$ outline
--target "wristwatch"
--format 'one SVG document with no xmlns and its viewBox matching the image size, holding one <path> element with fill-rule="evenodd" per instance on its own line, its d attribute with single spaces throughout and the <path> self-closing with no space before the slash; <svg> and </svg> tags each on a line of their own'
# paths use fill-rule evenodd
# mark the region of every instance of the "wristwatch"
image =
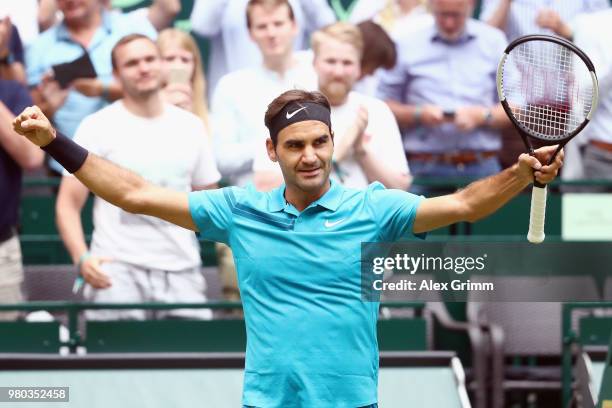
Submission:
<svg viewBox="0 0 612 408">
<path fill-rule="evenodd" d="M 413 116 L 413 120 L 415 124 L 419 124 L 421 119 L 422 109 L 421 105 L 416 105 L 414 109 Z"/>
<path fill-rule="evenodd" d="M 489 125 L 491 124 L 493 120 L 493 116 L 492 111 L 491 109 L 487 109 L 485 113 L 484 122 L 485 125 Z"/>
</svg>

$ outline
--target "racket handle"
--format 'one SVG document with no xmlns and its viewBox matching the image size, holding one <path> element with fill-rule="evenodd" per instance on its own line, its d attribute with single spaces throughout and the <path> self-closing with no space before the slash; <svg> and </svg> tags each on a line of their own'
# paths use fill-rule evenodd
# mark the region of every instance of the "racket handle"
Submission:
<svg viewBox="0 0 612 408">
<path fill-rule="evenodd" d="M 545 238 L 544 230 L 546 206 L 547 192 L 547 186 L 545 185 L 542 187 L 534 186 L 532 190 L 532 196 L 530 214 L 530 220 L 529 231 L 527 237 L 529 242 L 534 243 L 541 243 Z"/>
</svg>

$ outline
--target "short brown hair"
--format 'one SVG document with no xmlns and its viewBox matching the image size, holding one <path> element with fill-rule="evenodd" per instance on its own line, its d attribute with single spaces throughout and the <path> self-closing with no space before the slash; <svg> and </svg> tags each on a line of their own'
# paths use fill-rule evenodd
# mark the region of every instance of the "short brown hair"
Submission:
<svg viewBox="0 0 612 408">
<path fill-rule="evenodd" d="M 113 70 L 116 70 L 117 67 L 116 56 L 117 49 L 124 45 L 129 43 L 140 39 L 144 39 L 150 41 L 158 50 L 158 47 L 154 40 L 147 36 L 142 34 L 134 33 L 136 34 L 130 34 L 123 37 L 115 44 L 111 52 L 111 61 Z"/>
<path fill-rule="evenodd" d="M 358 24 L 357 27 L 361 31 L 364 44 L 364 51 L 361 60 L 361 65 L 362 71 L 367 67 L 391 69 L 395 66 L 397 59 L 397 53 L 395 44 L 385 30 L 378 24 L 370 20 Z"/>
<path fill-rule="evenodd" d="M 321 93 L 317 91 L 310 92 L 304 90 L 295 89 L 286 91 L 274 99 L 268 106 L 264 120 L 265 126 L 269 129 L 271 128 L 274 117 L 288 104 L 292 102 L 309 102 L 321 105 L 331 111 L 331 108 L 328 99 Z M 275 147 L 277 143 L 277 135 L 270 135 Z"/>
<path fill-rule="evenodd" d="M 321 44 L 327 38 L 332 38 L 340 42 L 352 45 L 357 51 L 361 59 L 364 51 L 364 43 L 362 35 L 359 29 L 355 25 L 345 22 L 338 22 L 327 26 L 313 33 L 311 40 L 311 46 L 315 54 L 316 55 Z"/>
<path fill-rule="evenodd" d="M 249 0 L 246 8 L 246 12 L 247 28 L 251 30 L 251 21 L 250 14 L 252 10 L 255 6 L 262 6 L 267 10 L 271 10 L 275 9 L 284 5 L 288 8 L 289 12 L 289 16 L 291 21 L 295 21 L 295 16 L 291 5 L 288 0 Z"/>
</svg>

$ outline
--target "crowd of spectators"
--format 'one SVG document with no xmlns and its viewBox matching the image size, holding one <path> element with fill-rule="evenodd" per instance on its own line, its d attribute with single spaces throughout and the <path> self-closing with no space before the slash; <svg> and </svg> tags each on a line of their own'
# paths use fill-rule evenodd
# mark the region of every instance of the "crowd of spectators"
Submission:
<svg viewBox="0 0 612 408">
<path fill-rule="evenodd" d="M 37 103 L 61 133 L 74 138 L 97 154 L 138 172 L 149 180 L 181 191 L 214 187 L 219 183 L 270 190 L 283 181 L 262 119 L 269 102 L 284 91 L 296 88 L 321 91 L 330 101 L 335 144 L 333 178 L 348 186 L 362 188 L 377 180 L 389 187 L 430 195 L 431 191 L 412 183 L 414 177 L 481 177 L 499 171 L 503 132 L 512 128 L 497 100 L 495 79 L 497 64 L 508 41 L 525 34 L 540 33 L 558 35 L 574 41 L 593 58 L 601 83 L 599 111 L 568 157 L 568 175 L 612 180 L 612 54 L 607 43 L 612 25 L 612 14 L 607 0 L 564 1 L 528 0 L 482 0 L 478 19 L 474 18 L 475 0 L 196 0 L 189 19 L 193 32 L 210 44 L 206 62 L 192 34 L 171 27 L 181 11 L 181 0 L 153 0 L 150 6 L 127 12 L 113 9 L 111 0 L 0 0 L 0 263 L 0 302 L 20 302 L 23 271 L 17 233 L 22 172 L 38 167 L 61 179 L 55 218 L 63 242 L 86 283 L 85 298 L 94 301 L 202 301 L 205 284 L 198 271 L 201 266 L 195 235 L 147 217 L 131 215 L 96 198 L 93 240 L 88 247 L 79 216 L 90 191 L 12 131 L 11 118 L 29 104 Z M 218 244 L 217 253 L 225 299 L 240 299 L 230 248 Z M 133 311 L 101 312 L 91 318 L 145 318 Z M 0 318 L 16 318 L 5 313 Z"/>
</svg>

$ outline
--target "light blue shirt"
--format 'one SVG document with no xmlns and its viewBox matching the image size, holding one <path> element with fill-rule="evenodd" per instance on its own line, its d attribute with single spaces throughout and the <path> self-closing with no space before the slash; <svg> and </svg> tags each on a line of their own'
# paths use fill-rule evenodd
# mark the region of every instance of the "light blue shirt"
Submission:
<svg viewBox="0 0 612 408">
<path fill-rule="evenodd" d="M 588 55 L 594 65 L 598 80 L 599 90 L 599 103 L 592 119 L 585 129 L 575 138 L 585 140 L 595 140 L 612 144 L 612 49 L 609 42 L 612 37 L 612 8 L 596 13 L 584 14 L 574 21 L 574 43 Z"/>
<path fill-rule="evenodd" d="M 111 83 L 112 77 L 111 51 L 115 44 L 123 37 L 129 34 L 140 33 L 156 39 L 156 31 L 148 19 L 136 18 L 132 15 L 125 15 L 115 11 L 102 13 L 102 25 L 97 30 L 87 48 L 99 80 L 107 85 Z M 43 33 L 28 47 L 26 55 L 27 78 L 29 87 L 39 84 L 44 74 L 50 71 L 53 65 L 71 61 L 83 55 L 83 47 L 72 39 L 65 24 L 60 22 Z M 55 113 L 52 119 L 58 131 L 72 138 L 79 124 L 84 117 L 106 106 L 108 102 L 101 97 L 88 97 L 71 89 L 65 102 Z M 61 165 L 52 160 L 51 167 L 58 171 L 62 171 Z"/>
<path fill-rule="evenodd" d="M 411 105 L 435 104 L 445 110 L 455 110 L 460 107 L 468 105 L 492 106 L 498 103 L 496 89 L 496 72 L 499 61 L 507 44 L 506 38 L 501 31 L 476 20 L 467 20 L 465 31 L 458 41 L 450 43 L 440 37 L 435 24 L 406 34 L 396 39 L 398 52 L 398 60 L 394 69 L 382 73 L 378 89 L 379 97 L 384 100 L 392 100 Z M 485 128 L 480 128 L 468 133 L 459 131 L 453 123 L 445 123 L 440 126 L 433 128 L 418 126 L 403 130 L 404 148 L 408 152 L 449 153 L 460 151 L 495 151 L 501 149 L 501 138 L 499 132 Z"/>
<path fill-rule="evenodd" d="M 550 30 L 541 28 L 536 24 L 536 19 L 541 10 L 545 8 L 551 9 L 559 13 L 561 19 L 567 23 L 571 23 L 574 18 L 580 13 L 597 11 L 609 7 L 609 0 L 515 0 L 511 2 L 510 8 L 504 29 L 510 42 L 520 36 L 531 34 L 544 34 L 553 35 L 554 33 Z M 495 12 L 499 6 L 500 0 L 483 0 L 481 13 L 479 18 L 484 21 L 488 20 Z"/>
<path fill-rule="evenodd" d="M 243 404 L 260 407 L 359 407 L 377 402 L 378 355 L 376 328 L 379 303 L 361 300 L 360 254 L 362 242 L 382 242 L 413 238 L 412 228 L 417 208 L 422 198 L 400 190 L 387 190 L 381 183 L 373 183 L 365 190 L 349 189 L 332 180 L 331 189 L 301 212 L 284 200 L 284 186 L 267 193 L 258 192 L 250 185 L 245 189 L 236 187 L 190 193 L 189 200 L 191 214 L 203 237 L 230 245 L 235 259 L 247 330 L 247 344 Z"/>
</svg>

